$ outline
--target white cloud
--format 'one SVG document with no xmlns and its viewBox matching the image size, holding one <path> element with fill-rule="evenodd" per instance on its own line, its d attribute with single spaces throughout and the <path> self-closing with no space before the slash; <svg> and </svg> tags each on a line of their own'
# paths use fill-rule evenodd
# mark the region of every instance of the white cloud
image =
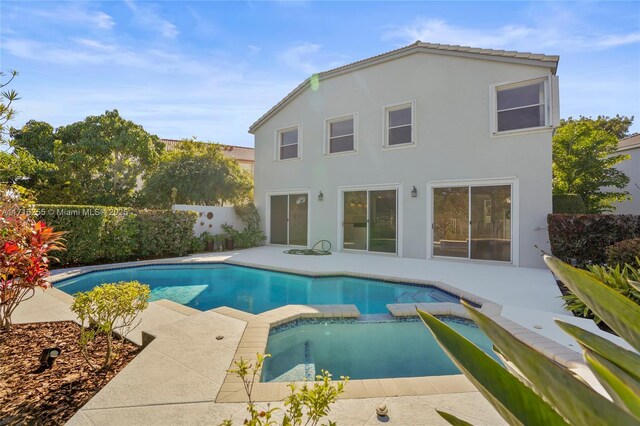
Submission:
<svg viewBox="0 0 640 426">
<path fill-rule="evenodd" d="M 148 28 L 156 30 L 165 38 L 176 38 L 180 33 L 176 25 L 160 16 L 151 5 L 142 5 L 132 0 L 124 0 L 125 4 L 133 14 L 136 21 L 140 24 Z"/>
<path fill-rule="evenodd" d="M 530 36 L 533 30 L 524 26 L 509 25 L 493 30 L 488 31 L 451 25 L 441 19 L 427 19 L 419 18 L 413 23 L 408 25 L 392 27 L 383 34 L 383 39 L 388 40 L 400 39 L 409 42 L 420 40 L 424 42 L 478 46 L 487 47 L 502 48 L 510 44 L 516 43 Z"/>
<path fill-rule="evenodd" d="M 403 44 L 407 44 L 420 40 L 424 42 L 460 45 L 486 48 L 523 50 L 528 51 L 536 51 L 552 48 L 556 50 L 586 50 L 595 49 L 602 50 L 640 42 L 640 32 L 613 34 L 604 34 L 590 33 L 577 26 L 566 25 L 567 15 L 562 15 L 563 25 L 557 25 L 552 22 L 534 21 L 530 25 L 510 24 L 501 27 L 487 29 L 475 27 L 453 25 L 442 19 L 432 19 L 418 18 L 411 24 L 390 26 L 382 33 L 382 39 L 388 41 L 397 40 Z"/>
<path fill-rule="evenodd" d="M 602 37 L 595 42 L 596 46 L 603 48 L 611 48 L 640 42 L 640 32 L 634 32 L 634 33 L 618 35 L 607 35 Z"/>
<path fill-rule="evenodd" d="M 288 49 L 281 53 L 280 58 L 283 62 L 292 68 L 303 71 L 308 74 L 311 74 L 322 70 L 318 66 L 312 63 L 315 54 L 316 54 L 320 51 L 321 45 L 310 43 L 303 43 Z"/>
<path fill-rule="evenodd" d="M 70 3 L 63 6 L 60 6 L 50 10 L 25 8 L 15 10 L 28 13 L 41 17 L 54 20 L 57 22 L 65 22 L 77 24 L 88 27 L 109 30 L 113 28 L 116 24 L 113 18 L 106 13 L 101 11 L 87 10 L 83 4 Z"/>
</svg>

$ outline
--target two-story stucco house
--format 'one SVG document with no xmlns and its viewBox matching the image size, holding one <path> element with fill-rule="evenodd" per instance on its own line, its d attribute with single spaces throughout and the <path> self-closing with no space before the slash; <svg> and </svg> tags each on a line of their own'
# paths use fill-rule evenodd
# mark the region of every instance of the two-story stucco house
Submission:
<svg viewBox="0 0 640 426">
<path fill-rule="evenodd" d="M 261 213 L 269 244 L 308 246 L 323 238 L 331 242 L 335 250 L 375 253 L 415 258 L 444 258 L 543 267 L 538 247 L 547 248 L 546 215 L 551 212 L 551 138 L 559 117 L 557 77 L 558 56 L 493 50 L 417 42 L 406 47 L 317 74 L 303 82 L 249 128 L 255 136 L 255 203 Z"/>
</svg>

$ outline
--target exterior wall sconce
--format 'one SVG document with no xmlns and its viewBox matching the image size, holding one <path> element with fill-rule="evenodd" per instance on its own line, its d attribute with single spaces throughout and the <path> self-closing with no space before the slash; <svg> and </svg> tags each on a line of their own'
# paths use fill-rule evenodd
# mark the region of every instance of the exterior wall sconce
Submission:
<svg viewBox="0 0 640 426">
<path fill-rule="evenodd" d="M 322 191 L 320 191 L 318 195 L 318 201 L 323 201 L 324 196 Z"/>
<path fill-rule="evenodd" d="M 413 197 L 413 198 L 417 197 L 417 189 L 414 185 L 411 191 L 411 197 Z"/>
</svg>

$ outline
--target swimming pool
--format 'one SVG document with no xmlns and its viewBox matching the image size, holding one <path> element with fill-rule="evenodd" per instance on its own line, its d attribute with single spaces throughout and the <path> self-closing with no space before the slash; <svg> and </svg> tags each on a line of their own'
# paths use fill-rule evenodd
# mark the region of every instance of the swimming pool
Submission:
<svg viewBox="0 0 640 426">
<path fill-rule="evenodd" d="M 348 376 L 352 379 L 434 376 L 460 374 L 459 370 L 442 350 L 430 332 L 418 319 L 409 321 L 360 322 L 305 320 L 275 328 L 269 337 L 266 352 L 272 355 L 266 359 L 262 374 L 261 381 L 285 382 L 315 379 L 322 369 L 329 371 L 336 379 L 341 376 Z M 499 361 L 492 349 L 492 342 L 472 321 L 451 317 L 439 317 L 448 325 L 471 341 L 492 357 Z"/>
<path fill-rule="evenodd" d="M 202 311 L 225 306 L 256 314 L 290 304 L 320 305 L 325 304 L 355 304 L 362 314 L 375 314 L 388 313 L 386 304 L 401 303 L 458 302 L 457 297 L 436 288 L 340 276 L 316 278 L 220 263 L 219 264 L 155 265 L 91 272 L 57 282 L 54 286 L 69 294 L 85 291 L 103 283 L 136 280 L 151 287 L 151 300 L 167 299 Z"/>
</svg>

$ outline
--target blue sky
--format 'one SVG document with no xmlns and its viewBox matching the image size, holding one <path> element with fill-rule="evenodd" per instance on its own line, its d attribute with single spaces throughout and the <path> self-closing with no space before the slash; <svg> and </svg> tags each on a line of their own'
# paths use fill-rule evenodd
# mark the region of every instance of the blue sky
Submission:
<svg viewBox="0 0 640 426">
<path fill-rule="evenodd" d="M 16 107 L 20 113 L 12 124 L 17 127 L 32 119 L 47 121 L 57 127 L 115 108 L 150 132 L 166 138 L 188 137 L 252 147 L 254 137 L 246 132 L 250 125 L 310 74 L 377 54 L 420 40 L 428 42 L 470 45 L 476 47 L 527 51 L 560 55 L 561 116 L 632 115 L 638 117 L 631 131 L 640 131 L 640 2 L 450 2 L 196 2 L 144 1 L 36 2 L 3 0 L 0 4 L 0 70 L 17 69 L 21 74 L 12 86 L 22 96 Z"/>
</svg>

